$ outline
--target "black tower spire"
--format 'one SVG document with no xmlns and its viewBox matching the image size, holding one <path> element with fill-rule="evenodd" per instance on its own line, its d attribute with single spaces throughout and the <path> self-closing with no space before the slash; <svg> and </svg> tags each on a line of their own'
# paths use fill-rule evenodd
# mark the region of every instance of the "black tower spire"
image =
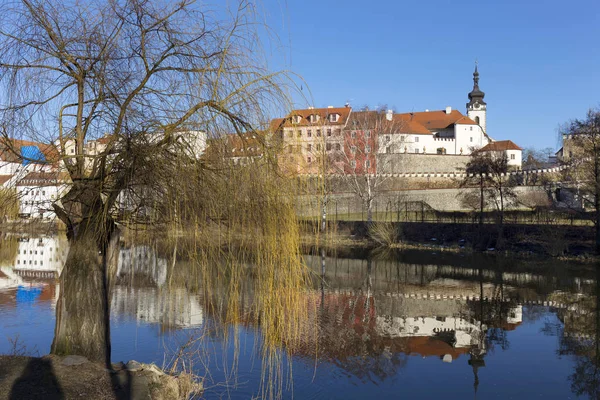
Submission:
<svg viewBox="0 0 600 400">
<path fill-rule="evenodd" d="M 476 102 L 481 105 L 485 105 L 484 99 L 485 93 L 479 89 L 479 76 L 478 67 L 476 62 L 475 70 L 473 74 L 473 80 L 474 82 L 473 89 L 468 95 L 470 101 L 467 104 L 467 108 L 471 108 Z"/>
</svg>

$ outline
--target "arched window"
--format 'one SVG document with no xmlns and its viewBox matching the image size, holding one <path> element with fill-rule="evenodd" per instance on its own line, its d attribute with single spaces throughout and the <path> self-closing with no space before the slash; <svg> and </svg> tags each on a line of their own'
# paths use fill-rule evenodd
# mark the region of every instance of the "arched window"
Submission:
<svg viewBox="0 0 600 400">
<path fill-rule="evenodd" d="M 480 122 L 480 117 L 478 116 L 475 117 L 475 121 L 479 126 Z"/>
</svg>

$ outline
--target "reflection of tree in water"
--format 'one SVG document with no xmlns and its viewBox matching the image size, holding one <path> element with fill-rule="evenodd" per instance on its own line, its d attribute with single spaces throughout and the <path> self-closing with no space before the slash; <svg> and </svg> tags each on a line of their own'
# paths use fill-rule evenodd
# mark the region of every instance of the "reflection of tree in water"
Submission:
<svg viewBox="0 0 600 400">
<path fill-rule="evenodd" d="M 587 396 L 591 399 L 600 399 L 600 268 L 596 272 L 596 291 L 595 296 L 575 297 L 565 296 L 564 300 L 570 308 L 559 310 L 558 317 L 564 322 L 560 324 L 546 324 L 542 330 L 545 334 L 557 336 L 559 341 L 558 355 L 574 355 L 575 366 L 572 374 L 568 377 L 573 393 L 579 396 Z"/>
</svg>

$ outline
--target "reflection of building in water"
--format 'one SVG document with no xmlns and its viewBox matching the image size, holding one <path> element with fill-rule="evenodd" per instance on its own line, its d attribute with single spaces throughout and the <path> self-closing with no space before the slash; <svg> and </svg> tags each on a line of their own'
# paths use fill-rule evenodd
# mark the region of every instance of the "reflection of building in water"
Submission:
<svg viewBox="0 0 600 400">
<path fill-rule="evenodd" d="M 152 287 L 128 287 L 119 285 L 114 287 L 112 296 L 111 309 L 114 316 L 127 315 L 135 317 L 140 322 L 161 324 L 162 328 L 166 330 L 176 328 L 189 328 L 198 326 L 203 323 L 203 310 L 196 296 L 191 294 L 185 288 L 169 289 L 160 289 Z"/>
<path fill-rule="evenodd" d="M 117 267 L 116 285 L 113 290 L 111 306 L 113 315 L 127 315 L 135 317 L 140 322 L 160 324 L 163 329 L 198 327 L 203 323 L 203 310 L 198 301 L 197 296 L 191 294 L 184 288 L 165 288 L 168 264 L 167 260 L 159 257 L 153 247 L 145 246 L 134 246 L 130 248 L 122 248 L 119 252 Z"/>
<path fill-rule="evenodd" d="M 58 236 L 52 237 L 26 238 L 19 238 L 16 257 L 12 265 L 15 272 L 21 276 L 37 278 L 53 278 L 59 276 L 67 256 L 68 245 L 65 237 Z"/>
<path fill-rule="evenodd" d="M 120 248 L 117 271 L 117 277 L 128 276 L 144 276 L 150 279 L 156 285 L 161 286 L 166 282 L 167 272 L 167 260 L 158 257 L 154 249 L 148 246 L 133 246 L 132 248 Z"/>
</svg>

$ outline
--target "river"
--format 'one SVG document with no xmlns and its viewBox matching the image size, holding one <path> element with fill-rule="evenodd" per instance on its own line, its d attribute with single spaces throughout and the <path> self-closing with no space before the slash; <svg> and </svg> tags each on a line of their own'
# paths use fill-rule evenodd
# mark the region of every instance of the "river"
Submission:
<svg viewBox="0 0 600 400">
<path fill-rule="evenodd" d="M 522 261 L 493 256 L 444 254 L 432 252 L 375 252 L 341 251 L 332 254 L 316 250 L 302 256 L 311 273 L 310 285 L 302 290 L 302 318 L 294 326 L 296 336 L 281 331 L 271 352 L 267 351 L 261 325 L 268 310 L 259 308 L 251 278 L 245 279 L 233 295 L 226 286 L 206 288 L 195 278 L 192 262 L 148 244 L 121 244 L 111 295 L 112 361 L 136 360 L 170 366 L 183 346 L 185 355 L 178 360 L 206 380 L 204 398 L 296 397 L 300 399 L 401 398 L 560 399 L 597 397 L 600 392 L 599 282 L 594 268 L 560 262 Z M 55 309 L 60 291 L 59 276 L 69 245 L 61 236 L 5 237 L 0 242 L 0 354 L 44 355 L 50 351 L 55 326 Z M 235 303 L 235 316 L 230 308 Z"/>
</svg>

